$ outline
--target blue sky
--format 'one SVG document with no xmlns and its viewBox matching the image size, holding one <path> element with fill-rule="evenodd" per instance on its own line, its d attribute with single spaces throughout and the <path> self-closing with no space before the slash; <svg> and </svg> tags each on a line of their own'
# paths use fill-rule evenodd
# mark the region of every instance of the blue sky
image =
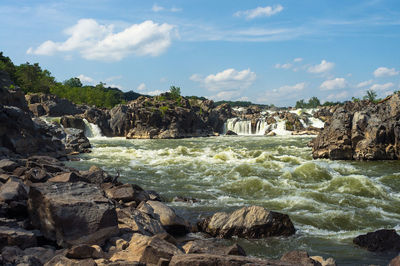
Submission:
<svg viewBox="0 0 400 266">
<path fill-rule="evenodd" d="M 170 85 L 180 86 L 183 95 L 205 96 L 217 100 L 244 100 L 280 106 L 294 105 L 297 100 L 316 96 L 323 101 L 339 101 L 363 96 L 368 89 L 374 89 L 381 98 L 400 88 L 400 5 L 398 0 L 338 0 L 214 1 L 185 0 L 171 1 L 85 0 L 56 1 L 0 0 L 0 49 L 16 63 L 37 62 L 52 73 L 60 82 L 71 77 L 80 77 L 84 84 L 96 84 L 101 81 L 120 88 L 125 91 L 132 90 L 146 94 L 155 94 L 168 90 Z"/>
</svg>

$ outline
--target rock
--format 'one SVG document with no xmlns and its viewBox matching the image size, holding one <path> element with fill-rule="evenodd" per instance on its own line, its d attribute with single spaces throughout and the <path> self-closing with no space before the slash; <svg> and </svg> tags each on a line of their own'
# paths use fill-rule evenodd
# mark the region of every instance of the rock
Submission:
<svg viewBox="0 0 400 266">
<path fill-rule="evenodd" d="M 328 258 L 325 260 L 324 261 L 323 257 L 319 256 L 311 256 L 310 258 L 317 262 L 318 262 L 322 265 L 320 266 L 336 266 L 336 263 L 334 259 L 332 258 Z"/>
<path fill-rule="evenodd" d="M 56 117 L 66 115 L 73 115 L 83 113 L 83 111 L 71 102 L 65 99 L 60 99 L 58 96 L 50 94 L 26 94 L 25 98 L 32 112 L 37 108 L 31 108 L 31 104 L 37 104 L 34 106 L 41 105 L 45 112 L 45 115 Z M 40 114 L 34 113 L 37 117 Z"/>
<path fill-rule="evenodd" d="M 297 264 L 293 264 L 276 260 L 264 259 L 260 259 L 256 258 L 239 256 L 229 255 L 202 254 L 185 254 L 183 255 L 177 255 L 173 256 L 170 262 L 169 266 L 200 266 L 207 265 L 230 266 L 236 266 L 245 265 L 260 266 L 271 265 L 278 266 L 299 265 Z"/>
<path fill-rule="evenodd" d="M 145 191 L 149 197 L 150 200 L 155 201 L 160 201 L 162 202 L 163 200 L 160 194 L 157 192 L 153 190 L 148 190 L 146 191 Z"/>
<path fill-rule="evenodd" d="M 91 183 L 96 184 L 111 183 L 115 178 L 99 168 L 97 169 L 92 169 L 91 167 L 92 170 L 80 172 L 80 174 L 85 181 Z"/>
<path fill-rule="evenodd" d="M 192 197 L 185 197 L 181 196 L 178 196 L 174 197 L 172 201 L 175 202 L 181 202 L 190 203 L 194 203 L 198 202 L 198 200 Z"/>
<path fill-rule="evenodd" d="M 153 236 L 157 234 L 166 232 L 159 220 L 153 219 L 147 214 L 135 209 L 131 208 L 125 208 L 123 209 L 117 209 L 118 221 L 121 225 L 119 226 L 123 228 L 128 228 L 135 232 L 145 235 Z"/>
<path fill-rule="evenodd" d="M 79 129 L 83 131 L 85 131 L 86 126 L 85 123 L 81 117 L 77 116 L 62 116 L 60 120 L 61 125 L 65 128 L 72 128 Z"/>
<path fill-rule="evenodd" d="M 127 202 L 136 200 L 135 199 L 135 192 L 132 186 L 133 185 L 127 184 L 123 184 L 125 185 L 113 186 L 109 188 L 103 188 L 105 192 L 107 197 L 117 201 Z"/>
<path fill-rule="evenodd" d="M 16 227 L 0 226 L 0 250 L 5 246 L 17 246 L 23 249 L 25 248 L 32 247 L 37 245 L 37 240 L 34 233 L 21 228 Z"/>
<path fill-rule="evenodd" d="M 189 232 L 189 223 L 182 218 L 177 215 L 173 209 L 162 203 L 157 201 L 150 201 L 143 202 L 138 206 L 138 210 L 146 213 L 156 219 L 159 220 L 167 232 L 173 235 L 183 235 Z"/>
<path fill-rule="evenodd" d="M 24 176 L 24 180 L 28 180 L 32 182 L 33 183 L 45 182 L 51 177 L 44 169 L 36 168 L 31 168 L 26 172 Z"/>
<path fill-rule="evenodd" d="M 65 128 L 64 130 L 67 135 L 66 136 L 66 144 L 65 144 L 67 152 L 77 152 L 82 153 L 91 151 L 88 149 L 92 147 L 89 141 L 85 135 L 83 130 L 74 128 Z"/>
<path fill-rule="evenodd" d="M 96 245 L 92 246 L 84 244 L 80 245 L 74 246 L 68 250 L 65 256 L 70 259 L 84 259 L 91 258 L 96 259 L 101 258 L 104 256 L 103 252 L 100 247 Z"/>
<path fill-rule="evenodd" d="M 267 210 L 261 207 L 255 206 L 244 207 L 235 211 L 232 213 L 219 212 L 198 223 L 201 230 L 215 237 L 229 238 L 233 236 L 248 238 L 261 238 L 275 236 L 289 236 L 295 234 L 295 229 L 291 221 L 287 215 Z"/>
<path fill-rule="evenodd" d="M 67 172 L 69 173 L 64 173 L 53 177 L 48 180 L 48 182 L 65 182 L 63 183 L 70 182 L 75 182 L 84 181 L 83 178 L 78 175 L 74 172 Z"/>
<path fill-rule="evenodd" d="M 183 252 L 175 246 L 168 242 L 164 240 L 157 237 L 151 237 L 138 234 L 133 234 L 130 242 L 128 247 L 124 250 L 116 253 L 111 256 L 110 261 L 119 261 L 117 260 L 134 261 L 149 264 L 157 264 L 160 259 L 165 259 L 169 260 L 175 255 L 183 254 Z"/>
<path fill-rule="evenodd" d="M 48 261 L 55 256 L 55 250 L 51 248 L 39 247 L 32 247 L 30 248 L 24 249 L 23 252 L 24 255 L 34 257 L 38 259 L 42 264 L 44 264 Z"/>
<path fill-rule="evenodd" d="M 231 130 L 229 130 L 224 134 L 227 135 L 239 135 L 237 133 Z"/>
<path fill-rule="evenodd" d="M 54 257 L 46 263 L 43 265 L 48 266 L 96 266 L 96 264 L 94 260 L 90 258 L 91 259 L 86 259 L 80 260 L 70 259 L 61 254 Z"/>
<path fill-rule="evenodd" d="M 187 254 L 192 253 L 200 254 L 203 253 L 213 254 L 220 255 L 231 255 L 246 256 L 246 252 L 244 250 L 240 245 L 236 244 L 229 246 L 222 245 L 217 243 L 215 240 L 211 239 L 212 240 L 196 240 L 187 242 L 182 248 Z"/>
<path fill-rule="evenodd" d="M 272 131 L 271 131 L 267 133 L 266 136 L 276 136 L 276 133 Z"/>
<path fill-rule="evenodd" d="M 92 108 L 87 109 L 84 114 L 83 117 L 88 120 L 88 122 L 95 124 L 101 129 L 101 133 L 105 136 L 110 137 L 114 136 L 109 124 L 109 121 L 111 118 L 108 110 L 104 110 L 96 108 L 90 107 Z"/>
<path fill-rule="evenodd" d="M 7 159 L 2 159 L 4 160 L 0 160 L 0 169 L 2 169 L 7 172 L 13 172 L 19 165 L 15 162 L 11 160 Z"/>
<path fill-rule="evenodd" d="M 389 266 L 400 266 L 400 255 L 397 256 L 390 261 Z"/>
<path fill-rule="evenodd" d="M 32 222 L 35 227 L 39 228 L 45 237 L 51 240 L 55 240 L 61 246 L 65 247 L 82 244 L 100 244 L 118 232 L 118 228 L 117 217 L 114 205 L 110 203 L 108 199 L 104 197 L 101 189 L 98 185 L 79 182 L 73 183 L 55 183 L 33 184 L 29 193 L 28 208 L 30 217 Z"/>
<path fill-rule="evenodd" d="M 400 235 L 398 235 L 394 229 L 388 230 L 390 229 L 382 229 L 374 232 L 371 232 L 364 235 L 360 235 L 353 239 L 353 243 L 370 251 L 377 252 L 393 251 L 400 252 Z"/>
<path fill-rule="evenodd" d="M 8 179 L 8 180 L 5 184 L 0 187 L 0 201 L 3 201 L 8 203 L 12 201 L 18 201 L 22 200 L 23 201 L 27 199 L 28 188 L 20 179 L 12 177 Z"/>
<path fill-rule="evenodd" d="M 296 265 L 309 266 L 321 266 L 321 263 L 318 262 L 309 257 L 308 253 L 306 251 L 294 250 L 296 251 L 291 251 L 286 253 L 281 257 L 281 261 L 286 262 L 292 263 Z"/>
</svg>

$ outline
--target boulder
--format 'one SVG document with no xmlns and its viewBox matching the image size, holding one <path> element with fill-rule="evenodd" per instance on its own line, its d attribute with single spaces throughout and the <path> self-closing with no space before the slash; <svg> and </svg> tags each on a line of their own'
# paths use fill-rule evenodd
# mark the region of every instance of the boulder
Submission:
<svg viewBox="0 0 400 266">
<path fill-rule="evenodd" d="M 155 219 L 159 220 L 168 233 L 175 235 L 183 235 L 189 232 L 189 223 L 182 218 L 177 215 L 174 210 L 163 203 L 158 201 L 150 201 L 143 202 L 138 206 L 138 210 L 148 214 Z"/>
<path fill-rule="evenodd" d="M 117 209 L 118 220 L 121 228 L 128 228 L 135 232 L 145 235 L 153 236 L 157 234 L 166 232 L 159 220 L 153 219 L 147 214 L 133 208 L 129 207 L 127 208 Z"/>
<path fill-rule="evenodd" d="M 98 185 L 80 182 L 73 183 L 55 183 L 33 184 L 29 192 L 28 207 L 29 214 L 33 225 L 41 230 L 44 236 L 51 240 L 55 240 L 61 246 L 67 247 L 82 244 L 100 244 L 118 232 L 118 227 L 117 216 L 114 205 L 106 198 L 105 198 L 101 189 Z"/>
<path fill-rule="evenodd" d="M 28 180 L 33 183 L 44 182 L 45 182 L 51 177 L 47 172 L 46 170 L 39 168 L 35 167 L 28 170 L 24 175 L 24 180 Z"/>
<path fill-rule="evenodd" d="M 229 130 L 224 134 L 227 135 L 239 135 L 237 133 L 231 130 Z"/>
<path fill-rule="evenodd" d="M 7 172 L 12 172 L 19 166 L 18 163 L 15 162 L 11 160 L 7 159 L 2 159 L 4 160 L 0 160 L 0 169 L 1 169 Z"/>
<path fill-rule="evenodd" d="M 229 255 L 202 254 L 185 254 L 183 255 L 177 255 L 173 256 L 169 264 L 171 266 L 200 266 L 207 265 L 230 266 L 238 266 L 243 265 L 262 266 L 269 265 L 278 266 L 285 266 L 294 265 L 298 266 L 300 264 L 294 264 L 277 260 L 265 259 L 260 259 L 256 258 L 239 256 Z"/>
<path fill-rule="evenodd" d="M 95 259 L 102 258 L 104 254 L 99 246 L 92 246 L 84 244 L 80 245 L 74 246 L 73 247 L 69 249 L 65 255 L 67 258 L 72 259 L 84 259 L 91 258 Z"/>
<path fill-rule="evenodd" d="M 68 100 L 59 98 L 58 96 L 51 94 L 39 94 L 28 94 L 24 96 L 27 102 L 29 107 L 33 104 L 40 104 L 45 111 L 45 115 L 56 117 L 66 115 L 73 115 L 83 113 L 83 110 L 79 108 L 74 104 Z M 39 114 L 34 114 L 37 115 Z"/>
<path fill-rule="evenodd" d="M 87 259 L 75 260 L 77 259 L 70 259 L 61 254 L 55 256 L 50 260 L 46 263 L 45 262 L 44 266 L 97 266 L 96 262 L 92 259 L 91 258 Z"/>
<path fill-rule="evenodd" d="M 65 128 L 72 128 L 79 129 L 83 131 L 85 131 L 86 126 L 85 123 L 81 117 L 77 116 L 62 116 L 60 120 L 60 124 Z"/>
<path fill-rule="evenodd" d="M 277 212 L 269 211 L 261 207 L 255 206 L 244 207 L 231 213 L 220 212 L 216 213 L 212 216 L 205 219 L 198 224 L 200 230 L 209 234 L 215 237 L 229 238 L 233 236 L 248 238 L 261 238 L 275 236 L 289 236 L 295 234 L 295 229 L 288 215 L 282 214 Z"/>
<path fill-rule="evenodd" d="M 329 258 L 325 259 L 323 257 L 319 256 L 310 256 L 310 258 L 317 262 L 318 262 L 322 265 L 320 266 L 336 266 L 336 263 L 334 259 L 333 258 Z"/>
<path fill-rule="evenodd" d="M 291 251 L 286 253 L 281 257 L 281 261 L 286 262 L 292 263 L 296 265 L 309 266 L 322 266 L 320 262 L 316 261 L 309 257 L 308 253 L 306 251 L 296 250 L 295 251 Z"/>
<path fill-rule="evenodd" d="M 85 181 L 90 183 L 97 184 L 110 183 L 117 180 L 116 179 L 116 178 L 108 174 L 108 173 L 97 167 L 98 168 L 92 168 L 88 171 L 81 171 L 80 174 Z"/>
<path fill-rule="evenodd" d="M 51 248 L 39 247 L 32 247 L 23 250 L 23 254 L 26 256 L 29 256 L 37 258 L 42 264 L 44 264 L 48 261 L 55 256 L 55 250 Z"/>
<path fill-rule="evenodd" d="M 16 227 L 0 226 L 0 250 L 5 246 L 17 246 L 23 249 L 30 247 L 33 247 L 37 245 L 37 240 L 35 234 L 22 228 Z"/>
<path fill-rule="evenodd" d="M 353 243 L 370 251 L 377 252 L 393 251 L 398 252 L 400 251 L 400 235 L 398 235 L 394 229 L 382 229 L 374 232 L 370 232 L 364 235 L 360 235 L 353 239 Z"/>
<path fill-rule="evenodd" d="M 183 250 L 188 254 L 191 253 L 202 254 L 204 253 L 220 255 L 231 255 L 246 256 L 246 252 L 244 250 L 240 245 L 236 244 L 235 244 L 228 246 L 221 244 L 220 244 L 213 239 L 209 239 L 211 240 L 195 240 L 187 242 L 186 244 L 182 246 Z"/>
<path fill-rule="evenodd" d="M 85 135 L 83 130 L 74 128 L 65 128 L 64 130 L 66 134 L 65 144 L 67 152 L 80 152 L 78 153 L 90 152 L 91 145 L 88 139 Z"/>
<path fill-rule="evenodd" d="M 27 199 L 28 191 L 28 187 L 19 179 L 11 176 L 5 184 L 0 187 L 0 201 L 3 201 L 8 203 L 12 201 L 23 201 Z"/>
<path fill-rule="evenodd" d="M 183 254 L 183 252 L 175 246 L 168 242 L 164 240 L 157 237 L 151 237 L 138 234 L 133 234 L 128 246 L 125 250 L 114 253 L 110 259 L 112 261 L 124 260 L 127 261 L 134 261 L 149 264 L 153 264 L 157 265 L 160 259 L 165 259 L 168 261 L 175 255 Z"/>
<path fill-rule="evenodd" d="M 83 178 L 74 172 L 67 172 L 53 177 L 48 180 L 48 182 L 65 182 L 63 183 L 70 182 L 75 182 L 84 181 Z"/>
</svg>

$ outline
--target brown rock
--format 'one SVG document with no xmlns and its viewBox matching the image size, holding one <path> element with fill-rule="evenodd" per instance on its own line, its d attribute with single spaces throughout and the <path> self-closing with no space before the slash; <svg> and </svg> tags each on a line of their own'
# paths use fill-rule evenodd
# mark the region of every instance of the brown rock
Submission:
<svg viewBox="0 0 400 266">
<path fill-rule="evenodd" d="M 294 250 L 296 251 L 291 251 L 286 253 L 281 257 L 281 261 L 292 263 L 297 265 L 308 266 L 320 266 L 322 265 L 318 262 L 310 258 L 307 252 L 306 251 Z"/>
<path fill-rule="evenodd" d="M 21 228 L 16 227 L 0 226 L 0 250 L 5 246 L 17 246 L 23 249 L 25 248 L 32 247 L 37 245 L 37 241 L 36 237 L 34 233 Z"/>
<path fill-rule="evenodd" d="M 67 172 L 69 173 L 64 173 L 53 177 L 48 180 L 48 182 L 74 182 L 83 181 L 83 177 L 82 179 L 80 176 L 73 172 Z"/>
<path fill-rule="evenodd" d="M 28 187 L 19 179 L 11 176 L 5 184 L 0 187 L 0 201 L 8 202 L 21 200 L 25 200 L 27 199 L 27 195 Z"/>
<path fill-rule="evenodd" d="M 220 255 L 231 255 L 246 256 L 246 254 L 244 250 L 240 245 L 236 244 L 229 246 L 218 244 L 215 240 L 211 239 L 212 240 L 196 240 L 187 242 L 182 248 L 187 254 L 191 253 L 202 254 L 206 253 Z"/>
<path fill-rule="evenodd" d="M 118 220 L 121 228 L 128 228 L 138 233 L 151 236 L 157 234 L 166 232 L 159 220 L 153 219 L 147 214 L 135 209 L 128 207 L 129 208 L 117 209 Z"/>
</svg>

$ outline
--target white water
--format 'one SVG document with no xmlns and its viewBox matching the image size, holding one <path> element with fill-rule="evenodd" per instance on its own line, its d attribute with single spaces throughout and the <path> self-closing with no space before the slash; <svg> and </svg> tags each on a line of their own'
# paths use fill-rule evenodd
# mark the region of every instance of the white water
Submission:
<svg viewBox="0 0 400 266">
<path fill-rule="evenodd" d="M 84 132 L 86 137 L 89 138 L 102 138 L 104 137 L 101 131 L 101 130 L 96 124 L 90 123 L 85 119 L 83 119 L 83 120 L 85 124 L 85 132 Z"/>
</svg>

